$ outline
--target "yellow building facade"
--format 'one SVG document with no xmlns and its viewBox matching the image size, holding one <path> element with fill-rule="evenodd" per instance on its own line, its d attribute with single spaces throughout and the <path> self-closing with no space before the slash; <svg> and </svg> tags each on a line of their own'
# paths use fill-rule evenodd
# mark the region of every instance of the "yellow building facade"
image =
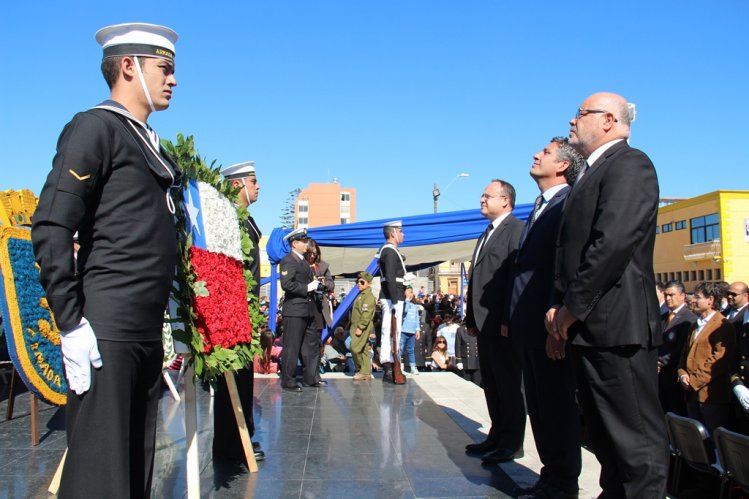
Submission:
<svg viewBox="0 0 749 499">
<path fill-rule="evenodd" d="M 721 190 L 673 203 L 659 208 L 654 258 L 654 269 L 657 281 L 665 282 L 676 279 L 683 282 L 687 291 L 691 292 L 698 283 L 704 281 L 749 282 L 749 191 Z"/>
</svg>

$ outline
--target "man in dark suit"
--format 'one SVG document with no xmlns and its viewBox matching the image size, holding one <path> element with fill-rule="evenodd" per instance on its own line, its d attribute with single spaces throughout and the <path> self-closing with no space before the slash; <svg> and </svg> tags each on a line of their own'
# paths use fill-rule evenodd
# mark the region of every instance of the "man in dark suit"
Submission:
<svg viewBox="0 0 749 499">
<path fill-rule="evenodd" d="M 544 322 L 546 312 L 551 304 L 549 300 L 554 276 L 554 245 L 564 202 L 570 189 L 569 184 L 575 181 L 584 164 L 584 160 L 568 143 L 566 138 L 556 137 L 536 155 L 530 173 L 541 192 L 525 225 L 513 270 L 514 277 L 508 317 L 509 335 L 521 355 L 525 398 L 536 445 L 543 466 L 538 483 L 529 489 L 523 490 L 526 498 L 578 498 L 578 477 L 581 471 L 580 430 L 578 408 L 575 396 L 575 382 L 572 362 L 566 354 L 564 342 L 555 340 L 547 333 Z"/>
<path fill-rule="evenodd" d="M 554 305 L 547 313 L 547 327 L 552 335 L 572 342 L 579 397 L 593 449 L 601 465 L 601 497 L 665 497 L 668 457 L 665 426 L 657 393 L 657 347 L 661 342 L 661 329 L 653 266 L 653 254 L 659 191 L 655 168 L 647 156 L 627 144 L 635 108 L 616 94 L 600 93 L 587 98 L 570 121 L 570 143 L 587 161 L 589 168 L 576 183 L 566 200 L 556 244 Z"/>
<path fill-rule="evenodd" d="M 284 301 L 282 311 L 284 328 L 281 379 L 283 390 L 301 393 L 302 389 L 296 382 L 295 373 L 298 359 L 301 355 L 303 370 L 303 385 L 318 387 L 317 373 L 319 368 L 319 337 L 316 330 L 312 327 L 314 300 L 312 294 L 317 288 L 318 284 L 309 265 L 303 257 L 308 245 L 307 229 L 299 228 L 284 236 L 291 246 L 291 250 L 279 263 L 281 286 L 284 292 Z"/>
<path fill-rule="evenodd" d="M 658 349 L 659 398 L 664 413 L 671 412 L 683 416 L 687 416 L 683 390 L 677 381 L 677 370 L 682 351 L 692 329 L 697 321 L 697 317 L 686 305 L 686 297 L 684 285 L 679 281 L 670 281 L 665 286 L 664 295 L 669 312 L 662 317 L 663 337 L 663 342 Z"/>
<path fill-rule="evenodd" d="M 481 196 L 481 214 L 491 221 L 486 230 L 478 240 L 473 256 L 469 279 L 465 322 L 470 334 L 478 335 L 479 361 L 484 392 L 492 425 L 489 434 L 484 442 L 466 445 L 467 454 L 483 455 L 482 462 L 493 463 L 509 461 L 523 456 L 523 444 L 525 428 L 525 407 L 521 390 L 521 370 L 519 360 L 509 339 L 501 335 L 502 314 L 505 310 L 510 288 L 511 270 L 524 224 L 511 214 L 515 201 L 515 191 L 512 185 L 502 180 L 492 180 Z"/>
<path fill-rule="evenodd" d="M 738 334 L 740 331 L 747 313 L 749 300 L 748 293 L 747 284 L 740 281 L 731 283 L 727 293 L 728 311 L 726 317 L 734 326 Z"/>
</svg>

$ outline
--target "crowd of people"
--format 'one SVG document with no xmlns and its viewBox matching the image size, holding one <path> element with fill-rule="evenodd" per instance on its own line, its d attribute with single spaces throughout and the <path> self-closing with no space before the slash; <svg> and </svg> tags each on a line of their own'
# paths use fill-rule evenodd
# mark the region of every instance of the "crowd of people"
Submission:
<svg viewBox="0 0 749 499">
<path fill-rule="evenodd" d="M 415 292 L 399 248 L 406 238 L 401 220 L 385 223 L 379 257 L 380 293 L 372 294 L 373 275 L 363 270 L 357 277 L 358 296 L 343 327 L 322 345 L 321 330 L 332 327 L 334 280 L 319 248 L 302 228 L 285 235 L 291 250 L 279 264 L 283 298 L 280 340 L 260 330 L 263 353 L 236 375 L 247 427 L 253 433 L 252 387 L 255 370 L 278 371 L 284 392 L 326 388 L 319 367 L 348 369 L 356 382 L 370 382 L 372 369 L 381 369 L 383 382 L 398 385 L 425 369 L 453 371 L 482 386 L 492 426 L 484 441 L 467 444 L 465 452 L 491 465 L 523 457 L 527 414 L 543 469 L 535 486 L 517 490 L 515 496 L 539 499 L 578 498 L 581 463 L 580 410 L 589 444 L 601 464 L 601 498 L 660 498 L 666 495 L 668 448 L 663 412 L 667 410 L 698 418 L 711 430 L 724 424 L 746 428 L 749 393 L 747 379 L 747 284 L 699 283 L 686 311 L 683 284 L 671 281 L 663 286 L 665 307 L 659 306 L 653 269 L 653 254 L 659 191 L 655 168 L 646 154 L 628 145 L 635 107 L 617 94 L 597 93 L 584 100 L 570 121 L 569 138 L 555 137 L 534 156 L 530 174 L 540 193 L 526 223 L 512 216 L 516 191 L 509 181 L 492 179 L 480 195 L 481 212 L 488 222 L 473 251 L 463 322 L 454 297 Z M 175 268 L 177 246 L 170 189 L 179 186 L 180 171 L 147 121 L 152 112 L 167 110 L 174 86 L 175 31 L 162 26 L 134 23 L 103 28 L 96 37 L 103 50 L 102 72 L 111 92 L 110 100 L 77 115 L 64 129 L 34 217 L 32 239 L 42 284 L 57 322 L 69 391 L 66 419 L 68 449 L 58 497 L 149 497 L 152 479 L 162 359 L 161 330 Z M 214 458 L 244 460 L 225 387 L 218 383 L 214 403 Z M 254 165 L 246 162 L 221 171 L 240 191 L 239 203 L 246 208 L 258 199 L 259 187 Z M 246 222 L 254 246 L 247 269 L 259 283 L 259 229 L 251 216 Z M 71 258 L 76 230 L 81 248 L 76 262 Z M 259 445 L 253 443 L 257 460 L 265 456 Z M 724 298 L 729 306 L 726 317 L 720 312 Z M 301 383 L 296 376 L 301 359 Z"/>
</svg>

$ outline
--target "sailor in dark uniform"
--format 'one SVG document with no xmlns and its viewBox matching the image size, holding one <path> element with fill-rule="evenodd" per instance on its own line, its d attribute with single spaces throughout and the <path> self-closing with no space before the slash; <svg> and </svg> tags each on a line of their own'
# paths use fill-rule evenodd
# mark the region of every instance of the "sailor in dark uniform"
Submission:
<svg viewBox="0 0 749 499">
<path fill-rule="evenodd" d="M 281 287 L 285 293 L 282 311 L 284 328 L 281 379 L 283 389 L 287 391 L 301 392 L 302 388 L 297 384 L 295 375 L 297 360 L 301 357 L 303 368 L 303 386 L 322 387 L 323 383 L 318 383 L 317 374 L 319 367 L 319 335 L 317 330 L 312 327 L 315 306 L 313 294 L 320 283 L 315 279 L 311 268 L 303 256 L 308 246 L 308 237 L 305 228 L 299 228 L 284 236 L 291 246 L 291 251 L 279 262 Z"/>
<path fill-rule="evenodd" d="M 163 353 L 161 339 L 163 319 L 175 271 L 177 245 L 170 188 L 179 186 L 179 170 L 160 145 L 159 137 L 146 123 L 150 113 L 167 109 L 175 85 L 174 44 L 178 35 L 167 27 L 135 23 L 105 27 L 97 32 L 96 39 L 103 47 L 102 73 L 111 91 L 111 99 L 74 117 L 60 135 L 52 169 L 43 188 L 33 222 L 32 240 L 42 283 L 57 324 L 69 390 L 66 410 L 67 452 L 58 497 L 102 497 L 113 498 L 150 497 Z M 73 257 L 73 235 L 78 230 L 80 247 L 76 261 Z"/>
<path fill-rule="evenodd" d="M 213 454 L 214 458 L 235 461 L 244 461 L 245 457 L 225 378 L 221 376 L 217 378 L 214 400 L 214 427 Z M 224 168 L 221 173 L 224 178 L 231 181 L 233 187 L 239 189 L 238 204 L 246 209 L 258 199 L 260 189 L 253 160 Z M 235 373 L 237 388 L 247 427 L 251 437 L 255 434 L 253 402 L 254 370 L 251 362 Z M 244 221 L 252 246 L 249 260 L 245 260 L 244 265 L 252 274 L 255 282 L 251 294 L 259 300 L 260 278 L 260 244 L 261 233 L 253 218 L 250 216 Z M 265 459 L 265 454 L 258 442 L 252 442 L 256 461 Z"/>
<path fill-rule="evenodd" d="M 402 222 L 398 220 L 384 224 L 383 231 L 386 242 L 381 248 L 378 255 L 381 279 L 381 287 L 379 297 L 382 313 L 380 359 L 383 369 L 383 381 L 393 382 L 393 362 L 400 360 L 393 358 L 391 335 L 395 335 L 395 344 L 399 346 L 405 293 L 405 277 L 406 271 L 402 256 L 397 247 L 404 239 L 402 228 Z M 391 319 L 393 313 L 396 318 L 396 331 L 391 331 L 392 326 Z"/>
</svg>

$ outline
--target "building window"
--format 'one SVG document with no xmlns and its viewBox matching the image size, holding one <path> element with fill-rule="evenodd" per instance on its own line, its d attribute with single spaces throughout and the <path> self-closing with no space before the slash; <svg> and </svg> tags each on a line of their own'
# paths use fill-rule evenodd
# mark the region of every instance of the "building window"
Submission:
<svg viewBox="0 0 749 499">
<path fill-rule="evenodd" d="M 686 229 L 686 220 L 683 220 L 675 222 L 675 230 L 682 230 Z"/>
<path fill-rule="evenodd" d="M 704 282 L 705 280 L 705 274 L 704 270 L 699 270 L 699 280 L 700 282 Z"/>
<path fill-rule="evenodd" d="M 690 280 L 693 282 L 697 280 L 697 276 L 696 271 L 692 270 L 694 271 L 690 271 L 691 276 Z"/>
<path fill-rule="evenodd" d="M 689 282 L 689 271 L 683 271 L 684 281 L 682 282 Z"/>
<path fill-rule="evenodd" d="M 350 193 L 348 192 L 342 192 L 341 195 L 341 199 L 340 197 L 341 202 L 350 202 Z"/>
<path fill-rule="evenodd" d="M 663 233 L 667 233 L 672 231 L 673 229 L 673 224 L 671 223 L 667 223 L 669 224 L 663 224 L 661 227 Z"/>
<path fill-rule="evenodd" d="M 299 209 L 299 213 L 308 213 L 309 209 L 309 206 L 306 204 L 301 204 L 300 202 Z"/>
<path fill-rule="evenodd" d="M 718 214 L 717 213 L 690 219 L 691 231 L 691 243 L 694 244 L 708 242 L 715 240 L 720 239 L 720 227 Z"/>
<path fill-rule="evenodd" d="M 718 281 L 722 280 L 721 274 L 721 270 L 719 269 L 715 269 L 715 277 L 716 281 Z"/>
<path fill-rule="evenodd" d="M 348 218 L 340 218 L 340 224 L 346 224 L 350 223 L 350 219 Z"/>
<path fill-rule="evenodd" d="M 308 225 L 308 219 L 305 215 L 305 217 L 299 217 L 298 222 L 298 226 L 301 227 L 307 227 Z"/>
<path fill-rule="evenodd" d="M 713 274 L 712 269 L 707 269 L 706 272 L 706 278 L 708 281 L 712 281 L 713 279 Z"/>
<path fill-rule="evenodd" d="M 673 281 L 675 278 L 674 272 L 669 272 L 669 281 Z"/>
<path fill-rule="evenodd" d="M 657 226 L 655 228 L 655 233 L 658 234 L 660 233 L 660 228 L 661 227 Z"/>
<path fill-rule="evenodd" d="M 681 283 L 682 279 L 682 273 L 681 271 L 677 271 L 676 274 L 676 280 L 680 281 Z"/>
</svg>

